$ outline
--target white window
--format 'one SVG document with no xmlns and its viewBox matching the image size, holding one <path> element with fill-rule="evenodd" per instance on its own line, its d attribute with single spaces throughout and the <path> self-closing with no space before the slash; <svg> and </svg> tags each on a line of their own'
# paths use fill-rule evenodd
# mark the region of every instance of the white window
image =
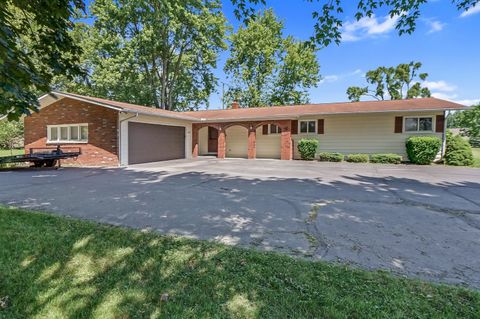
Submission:
<svg viewBox="0 0 480 319">
<path fill-rule="evenodd" d="M 47 143 L 84 143 L 88 142 L 88 124 L 71 124 L 67 125 L 47 125 Z"/>
<path fill-rule="evenodd" d="M 406 117 L 404 121 L 404 131 L 407 132 L 432 132 L 433 130 L 433 117 Z"/>
<path fill-rule="evenodd" d="M 300 121 L 300 133 L 315 133 L 316 131 L 316 121 L 314 120 L 309 120 L 307 121 Z"/>
<path fill-rule="evenodd" d="M 281 132 L 281 128 L 278 126 L 274 124 L 270 124 L 270 128 L 269 133 L 272 134 L 280 134 Z"/>
</svg>

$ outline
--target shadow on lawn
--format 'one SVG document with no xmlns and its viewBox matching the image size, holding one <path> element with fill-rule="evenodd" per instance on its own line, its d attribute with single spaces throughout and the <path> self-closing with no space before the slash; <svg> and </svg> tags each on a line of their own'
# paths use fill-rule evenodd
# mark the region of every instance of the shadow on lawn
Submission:
<svg viewBox="0 0 480 319">
<path fill-rule="evenodd" d="M 7 318 L 28 317 L 65 318 L 153 318 L 163 316 L 182 318 L 197 317 L 383 317 L 400 315 L 406 317 L 418 315 L 418 309 L 429 315 L 451 314 L 468 317 L 479 303 L 467 293 L 395 279 L 376 273 L 370 274 L 322 264 L 309 264 L 274 254 L 255 253 L 200 241 L 162 237 L 148 233 L 59 219 L 39 214 L 32 215 L 9 211 L 4 214 L 0 230 L 1 258 L 7 262 L 1 265 L 0 294 L 11 296 L 12 304 L 6 311 Z M 284 231 L 291 223 L 305 223 L 311 206 L 316 203 L 333 203 L 346 200 L 366 203 L 415 205 L 460 218 L 467 222 L 465 212 L 480 213 L 476 199 L 462 195 L 461 189 L 480 190 L 480 184 L 471 182 L 433 184 L 397 177 L 343 176 L 341 181 L 329 181 L 304 179 L 248 178 L 197 172 L 180 173 L 173 175 L 162 172 L 144 172 L 116 169 L 87 169 L 81 175 L 69 173 L 83 169 L 67 169 L 50 173 L 60 175 L 61 180 L 42 178 L 31 181 L 55 194 L 69 182 L 64 196 L 57 197 L 47 194 L 28 193 L 26 202 L 13 203 L 29 208 L 51 210 L 70 205 L 82 217 L 141 228 L 153 228 L 164 232 L 204 238 L 203 230 L 209 229 L 213 235 L 222 236 L 235 245 L 238 232 L 250 232 L 254 238 L 268 231 Z M 369 221 L 370 216 L 361 212 L 348 212 L 334 207 L 324 215 L 328 218 L 340 213 L 348 215 L 357 226 Z M 440 201 L 447 192 L 470 209 L 455 209 Z M 461 307 L 451 302 L 452 296 L 460 298 L 467 306 Z M 298 203 L 283 197 L 286 193 L 299 199 Z M 261 196 L 263 204 L 250 200 L 252 196 Z M 81 197 L 81 209 L 71 201 Z M 480 226 L 471 218 L 470 226 L 478 230 Z M 98 178 L 107 178 L 109 183 L 96 183 Z M 196 191 L 201 192 L 202 198 L 189 196 Z M 168 294 L 170 300 L 162 301 L 161 294 Z M 136 187 L 126 189 L 118 186 L 129 184 Z M 284 206 L 283 210 L 278 208 L 279 200 Z M 124 210 L 132 213 L 123 216 Z"/>
</svg>

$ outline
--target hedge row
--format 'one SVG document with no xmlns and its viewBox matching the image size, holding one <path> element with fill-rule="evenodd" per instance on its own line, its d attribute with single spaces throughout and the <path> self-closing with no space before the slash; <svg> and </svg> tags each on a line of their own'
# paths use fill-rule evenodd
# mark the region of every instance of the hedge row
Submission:
<svg viewBox="0 0 480 319">
<path fill-rule="evenodd" d="M 340 153 L 335 153 L 325 152 L 318 154 L 318 161 L 336 162 L 340 162 L 344 160 L 348 162 L 359 163 L 365 163 L 370 161 L 372 163 L 397 164 L 400 164 L 402 160 L 401 156 L 397 154 L 373 154 L 369 156 L 368 154 L 350 154 L 345 156 Z"/>
</svg>

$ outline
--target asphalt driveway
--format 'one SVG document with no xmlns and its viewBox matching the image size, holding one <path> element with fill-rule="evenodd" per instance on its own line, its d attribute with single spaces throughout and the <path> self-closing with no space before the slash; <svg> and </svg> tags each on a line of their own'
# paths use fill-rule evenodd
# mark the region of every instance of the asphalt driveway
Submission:
<svg viewBox="0 0 480 319">
<path fill-rule="evenodd" d="M 197 160 L 185 160 L 139 165 L 127 168 L 104 169 L 88 168 L 67 168 L 59 170 L 36 170 L 0 171 L 0 203 L 32 209 L 38 209 L 118 225 L 157 230 L 161 232 L 279 251 L 298 256 L 346 263 L 369 269 L 386 269 L 398 274 L 442 282 L 461 284 L 480 289 L 480 169 L 462 168 L 351 164 L 266 160 L 251 161 L 238 159 L 218 160 L 211 157 Z"/>
</svg>

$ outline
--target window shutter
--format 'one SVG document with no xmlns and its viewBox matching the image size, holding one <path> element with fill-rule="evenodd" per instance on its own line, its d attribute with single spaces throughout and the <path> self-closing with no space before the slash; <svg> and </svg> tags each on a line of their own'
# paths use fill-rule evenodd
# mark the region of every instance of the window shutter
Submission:
<svg viewBox="0 0 480 319">
<path fill-rule="evenodd" d="M 298 134 L 298 120 L 292 120 L 291 123 L 291 134 Z"/>
<path fill-rule="evenodd" d="M 437 115 L 436 118 L 436 126 L 435 131 L 438 133 L 443 133 L 444 131 L 444 123 L 445 119 L 444 115 Z"/>
<path fill-rule="evenodd" d="M 324 134 L 324 119 L 318 119 L 317 128 L 317 133 L 320 134 Z"/>
<path fill-rule="evenodd" d="M 268 124 L 264 125 L 262 127 L 262 134 L 264 135 L 268 135 L 268 128 L 269 128 Z"/>
<path fill-rule="evenodd" d="M 395 117 L 395 124 L 394 133 L 402 133 L 403 129 L 402 131 L 403 121 L 403 117 L 399 116 L 397 117 Z"/>
</svg>

